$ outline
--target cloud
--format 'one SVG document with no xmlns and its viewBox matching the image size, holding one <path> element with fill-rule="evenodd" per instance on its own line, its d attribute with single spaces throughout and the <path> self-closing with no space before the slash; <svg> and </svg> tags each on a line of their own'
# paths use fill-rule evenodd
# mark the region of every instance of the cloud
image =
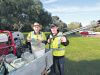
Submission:
<svg viewBox="0 0 100 75">
<path fill-rule="evenodd" d="M 50 8 L 46 9 L 50 12 L 55 13 L 60 13 L 71 12 L 75 12 L 79 10 L 79 8 L 75 7 L 71 7 L 67 8 L 63 7 L 59 7 L 55 8 Z"/>
<path fill-rule="evenodd" d="M 60 19 L 66 23 L 75 22 L 73 21 L 77 22 L 81 22 L 83 24 L 81 25 L 85 25 L 84 26 L 89 24 L 92 20 L 96 20 L 100 19 L 100 14 L 99 16 L 100 12 L 100 2 L 97 3 L 97 2 L 92 5 L 88 4 L 89 5 L 72 5 L 68 4 L 70 5 L 66 4 L 62 3 L 64 4 L 58 3 L 57 5 L 55 2 L 57 2 L 57 0 L 53 0 L 54 2 L 54 5 L 52 2 L 49 2 L 53 4 L 51 5 L 52 4 L 48 5 L 47 6 L 46 4 L 45 9 L 51 13 L 53 17 L 54 15 L 55 17 L 55 15 L 60 17 Z"/>
<path fill-rule="evenodd" d="M 44 2 L 42 3 L 48 4 L 53 3 L 58 1 L 56 0 L 44 0 Z"/>
<path fill-rule="evenodd" d="M 98 12 L 99 11 L 100 13 L 100 6 L 88 7 L 89 6 L 85 7 L 81 7 L 75 6 L 68 7 L 64 6 L 59 6 L 61 7 L 51 8 L 46 8 L 46 10 L 52 13 L 79 13 L 92 12 Z"/>
</svg>

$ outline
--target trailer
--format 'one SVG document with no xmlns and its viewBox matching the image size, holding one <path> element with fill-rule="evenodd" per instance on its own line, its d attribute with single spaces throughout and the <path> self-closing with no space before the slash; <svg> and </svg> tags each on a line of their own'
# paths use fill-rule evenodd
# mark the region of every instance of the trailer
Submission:
<svg viewBox="0 0 100 75">
<path fill-rule="evenodd" d="M 34 53 L 31 53 L 27 50 L 22 53 L 20 57 L 17 57 L 17 52 L 19 52 L 21 51 L 17 49 L 20 49 L 16 47 L 18 47 L 22 44 L 19 43 L 22 42 L 18 39 L 21 39 L 22 36 L 22 40 L 24 40 L 24 39 L 21 33 L 19 32 L 12 34 L 12 32 L 3 30 L 3 32 L 1 29 L 0 34 L 0 75 L 43 75 L 49 72 L 51 67 L 53 63 L 53 61 L 52 50 L 48 49 L 43 49 L 45 53 L 38 57 L 35 56 Z M 17 36 L 15 38 L 15 35 L 19 35 Z M 20 36 L 21 34 L 21 37 Z"/>
<path fill-rule="evenodd" d="M 21 67 L 17 69 L 15 69 L 11 71 L 10 71 L 8 75 L 42 75 L 43 73 L 44 72 L 49 70 L 53 63 L 52 58 L 52 51 L 49 51 L 45 53 L 46 54 L 42 56 L 36 59 L 35 59 Z"/>
</svg>

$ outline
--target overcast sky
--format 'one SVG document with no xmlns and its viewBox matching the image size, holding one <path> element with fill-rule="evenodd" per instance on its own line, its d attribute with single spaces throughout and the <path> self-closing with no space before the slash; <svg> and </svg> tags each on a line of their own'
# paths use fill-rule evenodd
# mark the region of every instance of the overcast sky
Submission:
<svg viewBox="0 0 100 75">
<path fill-rule="evenodd" d="M 68 24 L 71 22 L 81 22 L 83 26 L 90 24 L 90 21 L 97 20 L 99 20 L 100 18 L 100 0 L 41 0 L 42 4 L 43 2 L 44 9 L 50 12 L 51 14 L 52 12 L 52 16 L 59 16 L 61 20 Z"/>
</svg>

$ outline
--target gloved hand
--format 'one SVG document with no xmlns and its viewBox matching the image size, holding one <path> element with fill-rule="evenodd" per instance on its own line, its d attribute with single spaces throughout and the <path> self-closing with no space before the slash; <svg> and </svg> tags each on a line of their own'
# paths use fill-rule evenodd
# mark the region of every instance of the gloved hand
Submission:
<svg viewBox="0 0 100 75">
<path fill-rule="evenodd" d="M 61 42 L 66 42 L 67 41 L 66 37 L 62 36 L 64 37 L 61 37 Z"/>
</svg>

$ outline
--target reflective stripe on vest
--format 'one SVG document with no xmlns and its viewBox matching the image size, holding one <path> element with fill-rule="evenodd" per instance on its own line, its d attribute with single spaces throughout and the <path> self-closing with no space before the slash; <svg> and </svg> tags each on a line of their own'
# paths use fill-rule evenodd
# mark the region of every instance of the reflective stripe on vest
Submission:
<svg viewBox="0 0 100 75">
<path fill-rule="evenodd" d="M 35 35 L 33 30 L 31 33 L 31 38 L 33 38 L 37 40 L 45 40 L 43 37 L 43 32 L 39 33 L 41 34 Z"/>
<path fill-rule="evenodd" d="M 64 48 L 50 48 L 53 50 L 60 50 L 58 51 L 63 50 L 64 50 Z"/>
</svg>

